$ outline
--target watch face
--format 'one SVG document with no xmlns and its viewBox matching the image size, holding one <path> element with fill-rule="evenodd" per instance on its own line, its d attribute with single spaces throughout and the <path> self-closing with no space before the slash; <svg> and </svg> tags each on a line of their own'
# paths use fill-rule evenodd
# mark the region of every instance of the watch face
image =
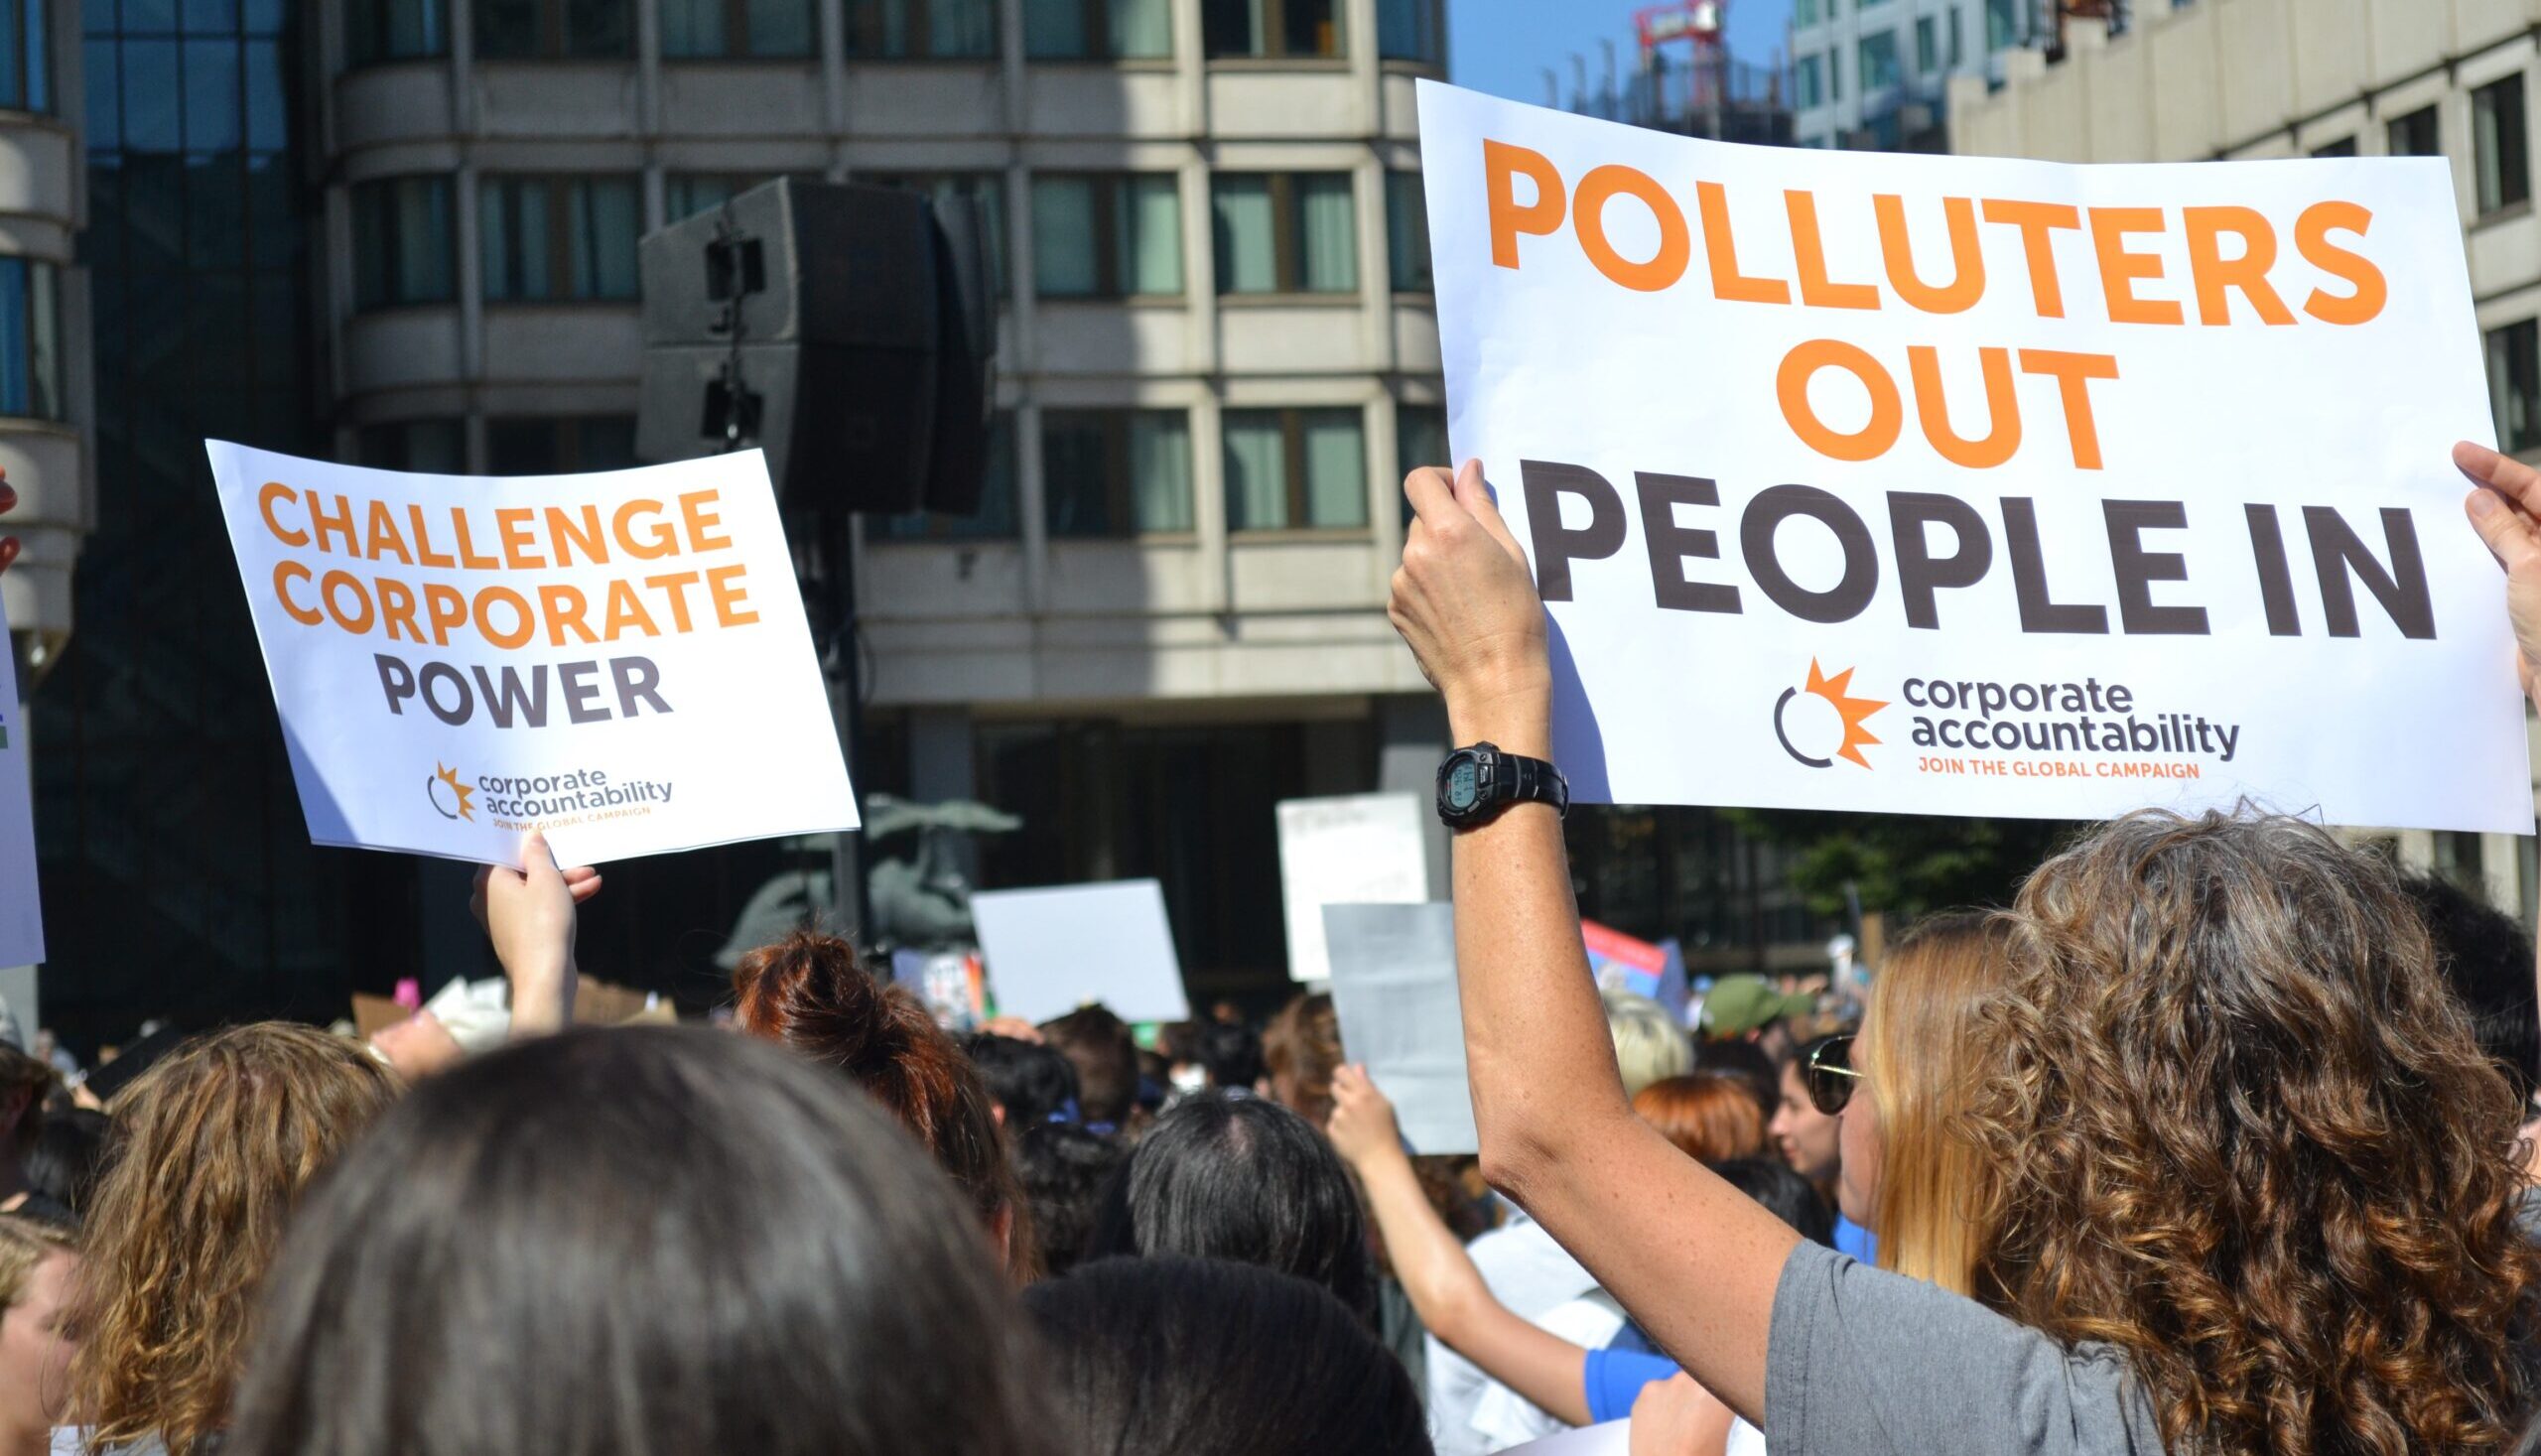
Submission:
<svg viewBox="0 0 2541 1456">
<path fill-rule="evenodd" d="M 1477 763 L 1469 757 L 1456 763 L 1450 771 L 1446 788 L 1446 796 L 1450 808 L 1461 811 L 1474 807 L 1479 797 L 1479 775 Z"/>
</svg>

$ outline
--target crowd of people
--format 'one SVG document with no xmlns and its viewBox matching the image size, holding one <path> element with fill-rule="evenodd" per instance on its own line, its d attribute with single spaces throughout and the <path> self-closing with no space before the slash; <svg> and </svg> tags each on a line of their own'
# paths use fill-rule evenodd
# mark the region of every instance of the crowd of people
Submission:
<svg viewBox="0 0 2541 1456">
<path fill-rule="evenodd" d="M 0 1047 L 0 1450 L 179 1456 L 546 1456 L 724 1451 L 980 1456 L 1475 1456 L 1627 1415 L 1632 1454 L 2540 1451 L 2541 1221 L 2531 1126 L 2541 1032 L 2531 938 L 2475 898 L 2285 816 L 2142 813 L 2095 828 L 2035 869 L 2009 907 L 1930 918 L 1881 955 L 1857 1020 L 1822 1025 L 1824 1002 L 1751 978 L 1714 984 L 1694 1022 L 1590 979 L 1554 810 L 1528 803 L 1458 834 L 1454 861 L 1459 977 L 1477 1157 L 1406 1146 L 1385 1088 L 1349 1060 L 1329 997 L 1301 994 L 1259 1030 L 1230 1013 L 1140 1038 L 1103 1007 L 955 1037 L 838 937 L 803 929 L 740 958 L 727 1027 L 575 1027 L 575 908 L 601 878 L 554 865 L 542 841 L 480 881 L 479 910 L 508 983 L 508 1040 L 472 1053 L 456 1038 L 250 1023 L 176 1044 L 92 1108 L 39 1058 Z M 1522 557 L 1475 470 L 1419 472 L 1393 617 L 1444 698 L 1456 738 L 1545 757 L 1551 702 L 1543 617 Z M 2527 691 L 2541 667 L 2541 473 L 2466 447 L 2473 521 L 2503 564 Z"/>
</svg>

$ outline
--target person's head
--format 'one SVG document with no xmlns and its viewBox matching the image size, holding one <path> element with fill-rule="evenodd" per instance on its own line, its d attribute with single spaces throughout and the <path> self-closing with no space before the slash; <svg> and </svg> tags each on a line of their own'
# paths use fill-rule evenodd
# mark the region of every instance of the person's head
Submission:
<svg viewBox="0 0 2541 1456">
<path fill-rule="evenodd" d="M 2541 1279 L 2541 1255 L 2517 1228 L 2519 1105 L 2437 973 L 2426 927 L 2385 861 L 2290 817 L 2145 813 L 2106 824 L 2033 874 L 2014 904 L 2010 983 L 1973 1037 L 1980 1076 L 1968 1125 L 1998 1175 L 1980 1216 L 1979 1292 L 2011 1316 L 2057 1339 L 2107 1342 L 2129 1356 L 2172 1450 L 2480 1449 L 2508 1443 L 2530 1394 L 2516 1329 Z"/>
<path fill-rule="evenodd" d="M 1747 1085 L 1723 1074 L 1699 1072 L 1653 1083 L 1632 1098 L 1633 1110 L 1687 1156 L 1702 1162 L 1751 1157 L 1764 1151 L 1764 1120 Z"/>
<path fill-rule="evenodd" d="M 1122 1139 L 1069 1125 L 1045 1123 L 1018 1127 L 1012 1138 L 1018 1178 L 1038 1244 L 1040 1271 L 1049 1277 L 1064 1274 L 1080 1260 L 1088 1244 L 1105 1191 L 1129 1151 Z"/>
<path fill-rule="evenodd" d="M 798 1054 L 842 1072 L 861 1085 L 911 1132 L 969 1197 L 976 1220 L 989 1229 L 995 1246 L 1013 1254 L 1012 1227 L 1018 1204 L 991 1099 L 978 1071 L 916 998 L 900 988 L 881 986 L 864 969 L 852 945 L 841 938 L 806 930 L 745 953 L 735 970 L 736 1021 L 744 1032 L 784 1045 Z"/>
<path fill-rule="evenodd" d="M 1781 1068 L 1778 1079 L 1778 1102 L 1767 1130 L 1777 1152 L 1789 1166 L 1814 1186 L 1831 1188 L 1840 1160 L 1840 1119 L 1818 1111 L 1811 1099 L 1804 1070 L 1808 1063 L 1833 1037 L 1819 1037 L 1803 1046 L 1794 1059 Z"/>
<path fill-rule="evenodd" d="M 46 1112 L 44 1125 L 22 1160 L 22 1172 L 29 1188 L 69 1208 L 75 1216 L 84 1216 L 106 1153 L 111 1122 L 104 1114 L 91 1109 L 73 1108 Z"/>
<path fill-rule="evenodd" d="M 1194 1038 L 1197 1058 L 1205 1070 L 1210 1090 L 1251 1090 L 1264 1075 L 1263 1037 L 1249 1026 L 1239 1023 L 1212 1021 L 1196 1025 Z"/>
<path fill-rule="evenodd" d="M 590 1456 L 626 1451 L 745 1451 L 757 1456 L 1055 1453 L 1028 1336 L 971 1229 L 963 1197 L 885 1118 L 840 1079 L 762 1044 L 698 1028 L 585 1028 L 510 1046 L 421 1085 L 340 1162 L 297 1220 L 275 1268 L 224 1456 Z"/>
<path fill-rule="evenodd" d="M 1852 1046 L 1851 1063 L 1862 1074 L 1839 1120 L 1838 1203 L 1845 1216 L 1876 1233 L 1881 1265 L 1961 1294 L 1970 1293 L 1979 1233 L 1970 1218 L 1983 1193 L 1986 1166 L 1957 1125 L 1968 1108 L 1978 1014 L 2006 984 L 2008 923 L 1978 912 L 1933 916 L 1916 926 L 1889 954 L 1871 986 L 1861 1033 Z"/>
<path fill-rule="evenodd" d="M 70 1234 L 44 1221 L 0 1215 L 0 1432 L 14 1434 L 44 1430 L 64 1422 L 69 1388 L 69 1366 L 74 1344 L 65 1313 L 78 1261 Z"/>
<path fill-rule="evenodd" d="M 1361 1317 L 1373 1321 L 1376 1308 L 1375 1275 L 1361 1203 L 1339 1156 L 1321 1134 L 1298 1115 L 1265 1099 L 1207 1095 L 1185 1101 L 1159 1119 L 1109 1187 L 1087 1257 L 1121 1255 L 1217 1257 L 1258 1264 L 1310 1280 L 1330 1290 Z"/>
<path fill-rule="evenodd" d="M 1100 1130 L 1127 1127 L 1139 1093 L 1139 1057 L 1130 1026 L 1109 1008 L 1089 1004 L 1039 1027 L 1049 1046 L 1063 1055 L 1075 1068 L 1083 1120 Z"/>
<path fill-rule="evenodd" d="M 1270 1097 L 1319 1127 L 1329 1123 L 1333 1107 L 1331 1088 L 1333 1076 L 1343 1059 L 1337 1014 L 1329 993 L 1311 992 L 1292 998 L 1270 1023 L 1262 1037 L 1262 1058 Z"/>
<path fill-rule="evenodd" d="M 1079 1113 L 1077 1073 L 1067 1057 L 1052 1047 L 982 1032 L 966 1039 L 964 1046 L 992 1098 L 999 1120 L 1009 1131 L 1027 1125 L 1076 1121 Z"/>
<path fill-rule="evenodd" d="M 1807 1015 L 1816 1008 L 1813 995 L 1783 993 L 1760 975 L 1738 974 L 1718 978 L 1702 1001 L 1701 1017 L 1703 1029 L 1710 1037 L 1756 1041 L 1773 1061 L 1790 1055 L 1794 1041 L 1785 1023 L 1788 1018 Z"/>
<path fill-rule="evenodd" d="M 1710 1164 L 1711 1170 L 1812 1242 L 1831 1246 L 1833 1237 L 1833 1212 L 1812 1185 L 1786 1164 L 1771 1157 L 1741 1157 Z"/>
<path fill-rule="evenodd" d="M 32 1147 L 44 1125 L 46 1098 L 60 1080 L 51 1065 L 20 1049 L 14 1042 L 0 1038 L 0 1145 L 19 1159 Z"/>
<path fill-rule="evenodd" d="M 1691 1041 L 1678 1020 L 1659 1001 L 1617 989 L 1602 990 L 1601 998 L 1626 1095 L 1635 1096 L 1652 1083 L 1688 1073 L 1694 1068 Z"/>
<path fill-rule="evenodd" d="M 2438 971 L 2467 1012 L 2483 1051 L 2497 1063 L 2526 1113 L 2541 1075 L 2541 998 L 2536 997 L 2533 944 L 2518 922 L 2448 879 L 2434 874 L 2405 874 L 2401 885 L 2424 919 L 2433 945 Z"/>
<path fill-rule="evenodd" d="M 1700 1038 L 1694 1044 L 1694 1070 L 1699 1073 L 1715 1073 L 1735 1078 L 1750 1092 L 1761 1117 L 1770 1121 L 1779 1100 L 1778 1064 L 1759 1041 Z"/>
<path fill-rule="evenodd" d="M 118 1095 L 109 1108 L 118 1129 L 109 1164 L 96 1186 L 71 1320 L 81 1339 L 72 1365 L 76 1413 L 103 1447 L 157 1436 L 175 1456 L 196 1451 L 224 1421 L 258 1288 L 302 1190 L 391 1103 L 397 1091 L 392 1074 L 355 1041 L 303 1026 L 258 1022 L 210 1034 L 173 1051 Z"/>
<path fill-rule="evenodd" d="M 1432 1451 L 1417 1391 L 1403 1367 L 1352 1310 L 1312 1282 L 1220 1258 L 1104 1259 L 1024 1291 L 1024 1303 L 1048 1353 L 1068 1448 L 1096 1456 L 1426 1456 Z"/>
</svg>

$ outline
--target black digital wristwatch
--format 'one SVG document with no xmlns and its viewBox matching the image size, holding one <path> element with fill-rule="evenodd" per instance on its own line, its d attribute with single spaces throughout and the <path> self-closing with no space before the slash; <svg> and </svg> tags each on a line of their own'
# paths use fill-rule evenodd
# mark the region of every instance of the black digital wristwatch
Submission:
<svg viewBox="0 0 2541 1456">
<path fill-rule="evenodd" d="M 1440 820 L 1452 829 L 1462 830 L 1488 823 L 1510 805 L 1528 802 L 1547 803 L 1565 817 L 1570 797 L 1566 779 L 1550 762 L 1502 752 L 1495 744 L 1485 741 L 1450 751 L 1438 770 L 1436 807 Z"/>
</svg>

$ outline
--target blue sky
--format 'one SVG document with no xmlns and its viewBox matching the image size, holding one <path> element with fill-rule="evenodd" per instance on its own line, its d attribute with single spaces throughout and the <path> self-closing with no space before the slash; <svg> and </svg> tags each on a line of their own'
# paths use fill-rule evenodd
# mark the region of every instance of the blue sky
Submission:
<svg viewBox="0 0 2541 1456">
<path fill-rule="evenodd" d="M 1539 105 L 1546 99 L 1542 70 L 1555 69 L 1566 97 L 1572 85 L 1571 54 L 1585 58 L 1593 86 L 1603 75 L 1602 38 L 1615 42 L 1620 69 L 1628 70 L 1635 65 L 1633 15 L 1651 0 L 1448 0 L 1451 77 L 1456 83 Z M 1786 38 L 1790 0 L 1726 0 L 1732 55 L 1755 66 L 1772 64 Z"/>
</svg>

